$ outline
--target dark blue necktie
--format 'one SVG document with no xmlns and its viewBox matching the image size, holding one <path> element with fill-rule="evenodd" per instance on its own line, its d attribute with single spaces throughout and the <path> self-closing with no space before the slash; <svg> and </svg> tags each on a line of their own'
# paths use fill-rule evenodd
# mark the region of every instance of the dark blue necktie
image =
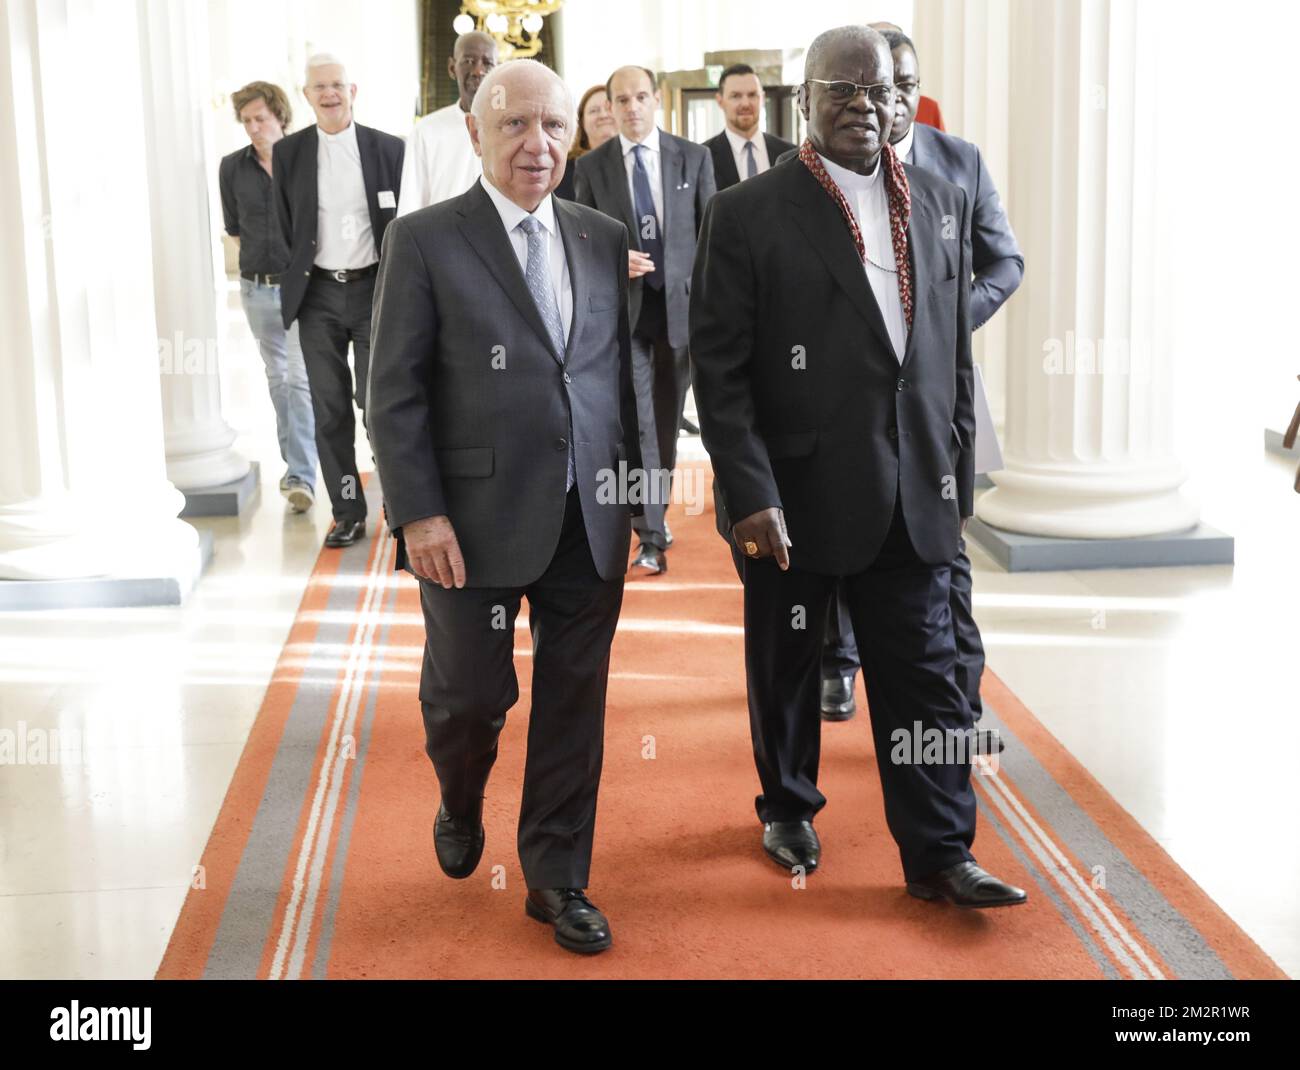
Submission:
<svg viewBox="0 0 1300 1070">
<path fill-rule="evenodd" d="M 746 178 L 751 178 L 756 176 L 758 172 L 753 141 L 746 141 L 745 145 L 746 159 Z"/>
<path fill-rule="evenodd" d="M 633 188 L 640 249 L 651 257 L 655 265 L 654 270 L 644 277 L 646 283 L 656 290 L 662 290 L 664 285 L 663 264 L 663 246 L 660 221 L 655 210 L 648 172 L 644 162 L 645 145 L 637 144 L 634 149 Z"/>
</svg>

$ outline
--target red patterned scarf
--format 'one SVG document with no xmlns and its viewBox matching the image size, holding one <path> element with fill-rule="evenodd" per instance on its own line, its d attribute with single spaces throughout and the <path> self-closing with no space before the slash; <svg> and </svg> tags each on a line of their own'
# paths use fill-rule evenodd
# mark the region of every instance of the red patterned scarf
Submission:
<svg viewBox="0 0 1300 1070">
<path fill-rule="evenodd" d="M 906 323 L 910 331 L 913 321 L 913 290 L 910 261 L 908 255 L 908 228 L 910 217 L 910 188 L 903 164 L 890 145 L 885 145 L 882 151 L 889 205 L 891 238 L 898 276 L 898 286 Z M 827 172 L 819 155 L 809 139 L 805 139 L 799 150 L 799 158 L 837 204 L 850 230 L 860 259 L 865 265 L 867 253 L 856 217 L 839 187 Z"/>
</svg>

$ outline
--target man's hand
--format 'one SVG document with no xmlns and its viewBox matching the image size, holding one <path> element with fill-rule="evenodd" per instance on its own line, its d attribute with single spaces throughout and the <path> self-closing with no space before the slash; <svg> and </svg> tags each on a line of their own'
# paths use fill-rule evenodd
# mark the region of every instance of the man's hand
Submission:
<svg viewBox="0 0 1300 1070">
<path fill-rule="evenodd" d="M 466 579 L 464 560 L 454 531 L 448 516 L 439 515 L 407 523 L 402 528 L 408 563 L 413 572 L 422 578 L 438 583 L 446 589 L 464 588 Z"/>
<path fill-rule="evenodd" d="M 755 559 L 774 556 L 779 567 L 783 570 L 789 570 L 788 548 L 792 546 L 787 533 L 782 508 L 769 508 L 753 514 L 735 524 L 732 529 L 732 537 L 739 551 L 748 558 Z"/>
<path fill-rule="evenodd" d="M 655 269 L 654 263 L 649 255 L 639 250 L 629 249 L 629 278 L 634 279 L 650 273 Z"/>
</svg>

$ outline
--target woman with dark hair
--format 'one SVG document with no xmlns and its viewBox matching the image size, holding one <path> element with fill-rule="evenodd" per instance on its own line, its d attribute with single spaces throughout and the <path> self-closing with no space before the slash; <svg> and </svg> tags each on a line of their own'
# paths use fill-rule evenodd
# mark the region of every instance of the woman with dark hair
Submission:
<svg viewBox="0 0 1300 1070">
<path fill-rule="evenodd" d="M 558 196 L 571 200 L 575 199 L 574 180 L 574 162 L 584 154 L 597 148 L 616 134 L 617 128 L 604 85 L 590 87 L 583 95 L 578 108 L 578 133 L 570 150 L 564 176 L 554 192 Z"/>
</svg>

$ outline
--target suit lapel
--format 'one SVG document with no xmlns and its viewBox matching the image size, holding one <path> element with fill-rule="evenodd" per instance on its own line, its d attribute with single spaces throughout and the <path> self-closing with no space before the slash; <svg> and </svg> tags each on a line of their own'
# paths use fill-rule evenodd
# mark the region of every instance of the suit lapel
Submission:
<svg viewBox="0 0 1300 1070">
<path fill-rule="evenodd" d="M 846 293 L 892 359 L 896 358 L 882 315 L 870 287 L 863 264 L 858 256 L 848 226 L 835 202 L 804 165 L 791 169 L 793 186 L 786 196 L 801 209 L 792 214 L 794 221 L 826 265 L 835 281 Z"/>
<path fill-rule="evenodd" d="M 911 359 L 917 324 L 921 315 L 923 303 L 928 299 L 928 290 L 934 271 L 930 258 L 936 237 L 942 240 L 935 211 L 924 191 L 912 183 L 909 173 L 909 185 L 911 189 L 911 216 L 908 233 L 908 248 L 912 272 L 913 324 L 909 330 L 903 365 Z"/>
<path fill-rule="evenodd" d="M 735 162 L 730 143 L 725 133 L 718 135 L 721 139 L 719 151 L 714 154 L 715 173 L 718 188 L 725 188 L 739 183 L 740 177 Z"/>
<path fill-rule="evenodd" d="M 671 206 L 685 180 L 683 173 L 683 162 L 684 158 L 680 149 L 669 135 L 660 129 L 659 135 L 660 151 L 660 175 L 662 190 L 663 216 L 660 222 L 662 239 L 666 250 L 667 237 L 670 232 L 670 218 L 673 213 Z"/>
<path fill-rule="evenodd" d="M 569 202 L 553 196 L 552 201 L 558 228 L 562 238 L 568 270 L 572 300 L 572 317 L 569 325 L 565 357 L 567 364 L 577 337 L 581 314 L 587 309 L 589 286 L 586 259 L 588 255 L 590 242 L 577 217 L 578 213 Z"/>
<path fill-rule="evenodd" d="M 317 240 L 321 236 L 317 233 L 318 223 L 319 140 L 317 127 L 313 124 L 304 131 L 303 144 L 303 158 L 299 162 L 298 182 L 300 183 L 300 192 L 305 208 L 307 224 L 310 228 L 310 232 Z"/>
<path fill-rule="evenodd" d="M 378 161 L 377 154 L 374 150 L 372 129 L 356 123 L 357 144 L 363 176 L 363 182 L 366 196 L 367 210 L 371 220 L 376 250 L 379 246 L 380 222 L 376 217 L 378 198 L 378 177 L 375 172 Z"/>
<path fill-rule="evenodd" d="M 929 169 L 926 139 L 924 135 L 924 124 L 914 123 L 913 128 L 912 153 L 911 165 L 925 169 Z"/>
<path fill-rule="evenodd" d="M 604 179 L 610 188 L 614 203 L 622 213 L 621 218 L 628 228 L 632 247 L 640 250 L 640 228 L 636 221 L 628 183 L 628 179 L 623 156 L 621 139 L 616 135 L 599 150 L 605 153 L 602 163 L 602 172 Z"/>
<path fill-rule="evenodd" d="M 778 158 L 786 149 L 784 145 L 772 135 L 764 133 L 764 137 L 768 158 L 769 168 L 776 166 Z"/>
<path fill-rule="evenodd" d="M 477 181 L 463 199 L 459 229 L 473 251 L 480 258 L 519 312 L 557 362 L 562 362 L 562 355 L 556 351 L 534 300 L 528 289 L 516 255 L 495 206 Z"/>
</svg>

